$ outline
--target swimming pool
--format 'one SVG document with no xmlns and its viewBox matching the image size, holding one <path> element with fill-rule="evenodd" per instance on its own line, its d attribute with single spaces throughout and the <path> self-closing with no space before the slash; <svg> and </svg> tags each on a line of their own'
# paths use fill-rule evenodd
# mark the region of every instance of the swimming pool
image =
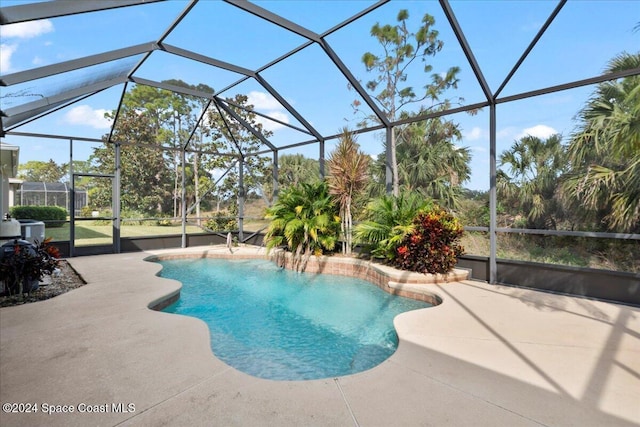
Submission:
<svg viewBox="0 0 640 427">
<path fill-rule="evenodd" d="M 387 359 L 397 348 L 398 340 L 392 320 L 398 313 L 432 306 L 424 302 L 391 295 L 364 280 L 334 275 L 299 273 L 277 267 L 273 262 L 265 260 L 232 260 L 199 258 L 158 261 L 164 266 L 160 276 L 179 280 L 183 285 L 179 300 L 162 311 L 196 317 L 205 321 L 210 329 L 212 350 L 219 359 L 241 371 L 262 378 L 278 380 L 301 380 L 327 378 L 356 373 L 372 368 Z"/>
</svg>

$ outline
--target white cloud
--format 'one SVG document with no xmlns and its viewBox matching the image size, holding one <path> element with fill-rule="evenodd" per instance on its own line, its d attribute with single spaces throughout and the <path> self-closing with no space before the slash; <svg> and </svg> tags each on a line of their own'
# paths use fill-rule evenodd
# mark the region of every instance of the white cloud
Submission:
<svg viewBox="0 0 640 427">
<path fill-rule="evenodd" d="M 496 132 L 496 137 L 499 139 L 505 139 L 503 138 L 512 139 L 518 133 L 517 129 L 514 127 L 506 127 Z"/>
<path fill-rule="evenodd" d="M 256 110 L 282 110 L 283 108 L 279 102 L 272 96 L 268 94 L 261 92 L 256 91 L 252 91 L 247 95 L 249 104 L 253 105 Z"/>
<path fill-rule="evenodd" d="M 12 24 L 0 26 L 0 37 L 3 39 L 29 39 L 54 31 L 54 26 L 50 20 L 35 21 Z M 18 44 L 10 44 L 4 43 L 0 45 L 0 72 L 3 74 L 13 71 L 12 57 L 18 48 Z M 38 65 L 38 57 L 33 64 Z"/>
<path fill-rule="evenodd" d="M 11 44 L 0 44 L 0 73 L 5 74 L 11 71 L 12 66 L 11 59 L 13 55 L 17 49 L 17 45 Z"/>
<path fill-rule="evenodd" d="M 247 94 L 247 103 L 253 105 L 255 110 L 280 121 L 286 123 L 290 123 L 288 114 L 277 100 L 269 94 L 257 91 L 252 91 Z M 285 126 L 261 116 L 257 116 L 256 121 L 262 124 L 264 130 L 272 132 Z"/>
<path fill-rule="evenodd" d="M 0 32 L 0 36 L 4 38 L 19 38 L 26 39 L 35 37 L 54 31 L 54 28 L 52 22 L 48 20 L 37 20 L 39 21 L 24 22 L 2 26 Z"/>
<path fill-rule="evenodd" d="M 479 139 L 483 136 L 483 132 L 481 128 L 479 127 L 473 127 L 470 131 L 464 134 L 464 140 L 474 141 Z"/>
<path fill-rule="evenodd" d="M 89 105 L 81 105 L 71 109 L 65 116 L 65 121 L 70 124 L 77 125 L 83 125 L 92 127 L 98 129 L 108 129 L 111 125 L 112 121 L 104 117 L 106 110 L 104 109 L 93 110 Z"/>
<path fill-rule="evenodd" d="M 285 126 L 277 122 L 272 121 L 261 116 L 256 116 L 256 121 L 262 124 L 264 130 L 268 131 L 272 131 L 272 132 Z M 287 114 L 281 111 L 273 111 L 265 114 L 273 118 L 285 123 L 289 123 L 289 118 Z"/>
<path fill-rule="evenodd" d="M 540 138 L 545 139 L 557 133 L 558 133 L 554 128 L 544 125 L 537 125 L 532 127 L 524 129 L 516 138 L 518 140 L 526 136 L 531 136 Z"/>
</svg>

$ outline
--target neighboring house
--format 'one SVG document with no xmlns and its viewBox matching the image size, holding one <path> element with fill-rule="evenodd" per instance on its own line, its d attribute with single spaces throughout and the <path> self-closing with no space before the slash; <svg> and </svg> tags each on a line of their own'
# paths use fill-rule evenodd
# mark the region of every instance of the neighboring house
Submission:
<svg viewBox="0 0 640 427">
<path fill-rule="evenodd" d="M 46 182 L 35 182 L 25 181 L 20 183 L 15 193 L 14 205 L 33 206 L 58 206 L 68 210 L 71 210 L 71 188 L 67 183 L 59 182 L 50 183 Z M 75 201 L 76 215 L 84 207 L 88 205 L 87 190 L 75 188 Z"/>
<path fill-rule="evenodd" d="M 12 219 L 4 220 L 9 211 L 10 201 L 10 182 L 17 174 L 19 151 L 19 147 L 3 143 L 0 146 L 0 239 L 0 245 L 8 240 L 18 237 L 20 234 L 20 224 L 16 221 Z M 4 288 L 4 284 L 0 289 L 1 292 Z"/>
<path fill-rule="evenodd" d="M 1 176 L 0 191 L 1 198 L 0 207 L 0 218 L 4 218 L 4 214 L 8 212 L 10 204 L 10 180 L 14 178 L 17 174 L 19 153 L 20 147 L 15 146 L 4 143 L 0 144 L 0 172 Z"/>
<path fill-rule="evenodd" d="M 23 180 L 16 178 L 9 178 L 8 183 L 9 181 L 8 202 L 8 207 L 14 206 L 20 203 L 16 203 L 18 199 L 17 194 L 23 182 Z"/>
</svg>

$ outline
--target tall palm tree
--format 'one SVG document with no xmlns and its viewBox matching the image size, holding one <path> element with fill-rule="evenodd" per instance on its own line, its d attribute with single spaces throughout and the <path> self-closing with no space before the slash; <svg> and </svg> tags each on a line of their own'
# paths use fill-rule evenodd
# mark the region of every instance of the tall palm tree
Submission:
<svg viewBox="0 0 640 427">
<path fill-rule="evenodd" d="M 460 139 L 458 124 L 438 118 L 434 118 L 403 126 L 398 130 L 397 143 L 397 150 L 398 170 L 400 187 L 403 192 L 410 191 L 419 192 L 425 197 L 432 198 L 442 206 L 455 210 L 458 206 L 462 190 L 461 184 L 469 179 L 471 171 L 469 165 L 471 157 L 469 148 L 456 146 L 455 141 Z M 373 170 L 374 178 L 369 189 L 370 196 L 378 196 L 384 193 L 384 176 L 386 165 L 386 159 L 383 153 L 377 159 Z"/>
<path fill-rule="evenodd" d="M 271 251 L 274 247 L 285 246 L 293 255 L 294 270 L 303 271 L 309 258 L 313 254 L 319 255 L 326 251 L 332 251 L 337 243 L 340 226 L 340 220 L 336 206 L 332 202 L 327 185 L 323 180 L 313 184 L 302 183 L 297 187 L 290 187 L 283 192 L 278 200 L 272 207 L 267 209 L 267 218 L 271 220 L 265 238 L 267 249 Z"/>
<path fill-rule="evenodd" d="M 278 179 L 281 190 L 289 186 L 296 186 L 300 183 L 304 182 L 309 183 L 318 181 L 320 178 L 320 172 L 318 160 L 305 157 L 301 154 L 293 154 L 289 155 L 284 155 L 279 158 L 279 172 Z"/>
<path fill-rule="evenodd" d="M 637 232 L 640 228 L 640 74 L 610 81 L 599 84 L 594 94 L 579 114 L 580 124 L 578 129 L 573 135 L 568 149 L 571 168 L 571 172 L 563 187 L 563 197 L 571 204 L 586 210 L 586 217 L 599 223 L 604 223 L 607 229 L 628 232 Z M 635 54 L 623 53 L 612 59 L 607 68 L 607 73 L 640 68 L 640 53 Z"/>
<path fill-rule="evenodd" d="M 284 155 L 278 157 L 278 191 L 279 193 L 292 186 L 297 186 L 301 183 L 313 183 L 321 180 L 319 164 L 319 160 L 308 158 L 301 154 L 290 154 Z M 272 205 L 277 196 L 274 192 L 273 173 L 273 165 L 271 162 L 261 180 L 260 191 L 261 196 L 268 206 Z M 253 171 L 249 168 L 247 168 L 249 173 Z"/>
<path fill-rule="evenodd" d="M 565 164 L 565 150 L 562 144 L 562 138 L 560 134 L 555 134 L 545 139 L 529 135 L 522 138 L 514 143 L 510 149 L 503 152 L 499 158 L 500 169 L 497 178 L 497 191 L 506 204 L 527 218 L 527 227 L 532 228 L 545 228 L 556 229 L 557 220 L 561 217 L 561 209 L 555 195 L 559 179 L 564 172 Z M 507 166 L 507 170 L 501 169 Z"/>
<path fill-rule="evenodd" d="M 370 157 L 360 150 L 354 134 L 345 127 L 337 147 L 330 155 L 327 161 L 329 172 L 327 179 L 329 190 L 335 203 L 339 204 L 341 221 L 341 229 L 344 240 L 343 254 L 351 254 L 352 248 L 352 230 L 353 226 L 352 213 L 352 205 L 354 197 L 365 188 L 369 178 L 368 172 Z"/>
</svg>

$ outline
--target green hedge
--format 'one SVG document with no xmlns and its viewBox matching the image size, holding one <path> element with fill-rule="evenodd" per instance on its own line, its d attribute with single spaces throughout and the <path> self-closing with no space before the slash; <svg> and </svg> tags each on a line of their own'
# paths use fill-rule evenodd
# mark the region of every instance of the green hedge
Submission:
<svg viewBox="0 0 640 427">
<path fill-rule="evenodd" d="M 67 218 L 68 213 L 66 209 L 55 206 L 14 206 L 10 208 L 10 215 L 16 219 L 29 219 L 43 221 L 47 227 L 55 228 L 56 227 L 62 227 Z"/>
</svg>

